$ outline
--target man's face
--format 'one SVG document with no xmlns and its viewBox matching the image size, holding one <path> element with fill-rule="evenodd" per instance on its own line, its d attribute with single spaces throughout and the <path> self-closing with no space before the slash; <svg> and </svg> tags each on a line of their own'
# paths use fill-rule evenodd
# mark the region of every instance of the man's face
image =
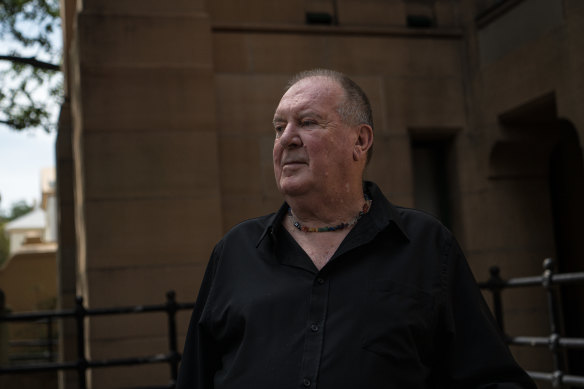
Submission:
<svg viewBox="0 0 584 389">
<path fill-rule="evenodd" d="M 343 90 L 336 82 L 324 77 L 311 77 L 297 82 L 283 96 L 274 114 L 274 127 L 276 134 L 273 152 L 274 171 L 278 188 L 284 196 L 297 196 L 316 191 L 323 194 L 339 191 L 347 191 L 353 160 L 353 149 L 357 135 L 357 130 L 343 123 L 337 109 L 344 96 Z"/>
</svg>

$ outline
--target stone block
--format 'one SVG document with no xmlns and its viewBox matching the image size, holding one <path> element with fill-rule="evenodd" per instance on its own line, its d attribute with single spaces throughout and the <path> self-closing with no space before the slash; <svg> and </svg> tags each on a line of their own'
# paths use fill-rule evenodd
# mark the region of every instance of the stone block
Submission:
<svg viewBox="0 0 584 389">
<path fill-rule="evenodd" d="M 259 135 L 274 135 L 272 123 L 274 112 L 284 91 L 284 87 L 288 79 L 293 74 L 271 74 L 252 74 L 248 75 L 234 74 L 219 74 L 215 76 L 216 113 L 217 131 L 221 134 L 245 133 Z"/>
<path fill-rule="evenodd" d="M 223 216 L 223 223 L 225 231 L 246 220 L 276 212 L 282 204 L 283 200 L 280 196 L 266 197 L 250 195 L 226 194 L 222 198 L 222 206 L 224 211 Z"/>
<path fill-rule="evenodd" d="M 327 61 L 321 63 L 349 74 L 371 74 L 391 76 L 398 76 L 403 75 L 420 77 L 447 76 L 460 77 L 461 68 L 460 41 L 456 39 L 412 38 L 394 35 L 362 36 L 328 36 L 326 43 L 326 53 Z M 351 53 L 350 57 L 347 53 Z"/>
<path fill-rule="evenodd" d="M 436 25 L 439 27 L 460 27 L 461 21 L 460 16 L 460 7 L 458 3 L 447 0 L 437 0 L 434 6 L 436 18 Z"/>
<path fill-rule="evenodd" d="M 550 202 L 546 179 L 524 179 L 522 180 L 509 180 L 491 181 L 488 189 L 477 193 L 465 193 L 463 203 L 463 224 L 466 228 L 466 234 L 467 250 L 530 250 L 542 257 L 553 255 L 554 251 L 553 222 L 550 208 L 541 206 Z"/>
<path fill-rule="evenodd" d="M 215 120 L 212 73 L 209 69 L 180 68 L 104 68 L 82 67 L 80 110 L 84 111 L 81 117 L 85 133 L 93 131 L 154 130 L 158 131 L 170 129 L 190 130 L 194 129 L 207 131 L 214 128 Z"/>
<path fill-rule="evenodd" d="M 73 190 L 74 186 L 74 164 L 72 158 L 58 158 L 57 162 L 58 166 L 57 177 L 57 188 L 58 196 L 57 200 L 60 205 L 73 204 L 74 200 L 73 198 L 74 194 Z"/>
<path fill-rule="evenodd" d="M 366 170 L 366 179 L 373 181 L 379 186 L 388 198 L 397 198 L 401 199 L 408 204 L 401 203 L 400 205 L 409 205 L 407 198 L 413 195 L 413 178 L 410 153 L 410 142 L 408 136 L 386 136 L 380 135 L 375 137 L 374 144 L 374 151 L 372 159 Z"/>
<path fill-rule="evenodd" d="M 154 386 L 164 387 L 171 381 L 170 368 L 169 363 L 154 363 L 129 366 L 107 367 L 92 370 L 92 388 L 99 389 L 105 389 L 114 387 L 119 388 L 153 387 Z M 128 358 L 143 356 L 152 356 L 168 352 L 168 341 L 163 338 L 138 339 L 132 338 L 113 341 L 96 341 L 91 344 L 91 358 L 95 359 Z"/>
<path fill-rule="evenodd" d="M 78 15 L 78 31 L 80 64 L 94 66 L 130 66 L 143 67 L 164 65 L 174 67 L 193 67 L 212 68 L 211 36 L 210 22 L 206 14 L 179 13 L 167 14 L 118 14 L 90 13 L 84 12 Z M 188 40 L 188 45 L 180 41 L 181 37 Z"/>
<path fill-rule="evenodd" d="M 164 305 L 166 301 L 166 293 L 170 290 L 176 291 L 176 301 L 180 303 L 193 303 L 196 299 L 208 260 L 196 263 L 197 259 L 193 259 L 193 265 L 169 267 L 147 267 L 106 270 L 92 270 L 89 275 L 90 297 L 86 305 L 92 308 L 101 308 L 124 307 L 148 305 Z M 94 316 L 90 318 L 88 331 L 92 340 L 112 342 L 128 338 L 140 338 L 167 337 L 168 331 L 168 315 L 163 311 L 158 312 Z M 185 335 L 192 309 L 188 308 L 180 311 L 176 315 L 177 331 L 181 334 Z"/>
<path fill-rule="evenodd" d="M 387 114 L 386 109 L 387 105 L 386 98 L 385 83 L 382 76 L 370 76 L 354 75 L 348 74 L 363 90 L 367 94 L 373 111 L 374 131 L 375 135 L 386 133 L 388 125 Z"/>
<path fill-rule="evenodd" d="M 75 247 L 67 246 L 63 247 L 59 247 L 57 254 L 57 264 L 58 290 L 59 294 L 58 301 L 64 307 L 72 307 L 75 300 L 73 295 L 73 299 L 69 294 L 75 295 L 76 291 L 76 287 L 75 282 L 77 274 L 76 275 Z"/>
<path fill-rule="evenodd" d="M 250 65 L 247 71 L 252 71 L 260 73 L 274 73 L 276 70 L 281 73 L 288 75 L 294 74 L 300 71 L 320 67 L 331 67 L 331 62 L 329 59 L 334 38 L 326 35 L 318 34 L 315 30 L 315 34 L 246 34 L 247 51 L 248 59 Z"/>
<path fill-rule="evenodd" d="M 234 73 L 245 72 L 254 67 L 247 47 L 247 35 L 243 33 L 226 32 L 214 31 L 212 35 L 213 61 L 213 65 L 216 72 L 216 77 L 218 77 L 223 73 Z"/>
<path fill-rule="evenodd" d="M 385 83 L 386 109 L 388 121 L 386 129 L 387 133 L 403 132 L 407 127 L 439 127 L 462 128 L 466 123 L 462 85 L 459 78 L 451 77 L 430 77 L 426 78 L 408 77 L 387 77 Z"/>
<path fill-rule="evenodd" d="M 208 4 L 210 14 L 214 22 L 219 23 L 251 24 L 255 23 L 276 25 L 284 23 L 303 24 L 305 19 L 304 8 L 304 4 L 305 0 L 290 0 L 284 1 L 262 0 L 213 0 Z"/>
<path fill-rule="evenodd" d="M 215 131 L 175 131 L 162 129 L 157 131 L 90 132 L 84 136 L 84 172 L 87 179 L 85 183 L 86 199 L 133 199 L 137 198 L 198 196 L 207 197 L 218 196 L 217 171 L 217 143 Z"/>
<path fill-rule="evenodd" d="M 218 195 L 178 197 L 98 201 L 88 201 L 85 205 L 85 218 L 87 262 L 87 269 L 126 268 L 133 266 L 170 266 L 183 265 L 206 261 L 213 246 L 220 238 L 221 230 L 221 220 L 220 199 Z"/>
<path fill-rule="evenodd" d="M 75 239 L 74 212 L 74 206 L 73 201 L 68 203 L 64 203 L 60 197 L 58 197 L 59 203 L 58 205 L 59 209 L 59 222 L 60 224 L 58 233 L 58 237 L 60 246 L 59 249 L 64 248 L 71 247 L 75 245 Z"/>
<path fill-rule="evenodd" d="M 220 175 L 221 191 L 222 195 L 239 194 L 250 195 L 260 197 L 261 189 L 260 146 L 258 137 L 231 135 L 219 136 L 219 153 L 221 170 Z"/>
<path fill-rule="evenodd" d="M 261 166 L 261 183 L 263 196 L 267 199 L 277 199 L 281 202 L 281 195 L 278 190 L 275 181 L 275 177 L 273 165 L 273 152 L 274 136 L 262 136 L 260 139 L 260 150 L 261 158 L 260 162 Z M 272 205 L 274 200 L 269 200 Z"/>
<path fill-rule="evenodd" d="M 338 0 L 339 18 L 339 24 L 343 26 L 346 25 L 357 25 L 370 27 L 379 26 L 405 26 L 406 19 L 404 1 L 398 0 Z"/>
<path fill-rule="evenodd" d="M 108 13 L 129 13 L 140 14 L 149 13 L 162 14 L 169 13 L 174 14 L 178 13 L 199 12 L 206 11 L 207 5 L 205 0 L 173 0 L 162 2 L 158 0 L 80 0 L 82 11 L 90 11 Z"/>
</svg>

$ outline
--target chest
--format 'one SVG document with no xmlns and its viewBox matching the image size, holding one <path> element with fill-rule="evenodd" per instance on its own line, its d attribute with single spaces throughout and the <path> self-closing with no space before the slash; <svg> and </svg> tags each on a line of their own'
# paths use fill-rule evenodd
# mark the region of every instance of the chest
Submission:
<svg viewBox="0 0 584 389">
<path fill-rule="evenodd" d="M 292 227 L 289 231 L 300 247 L 301 247 L 311 260 L 317 269 L 320 270 L 325 266 L 335 253 L 347 235 L 349 230 L 330 233 L 307 233 L 299 231 Z"/>
</svg>

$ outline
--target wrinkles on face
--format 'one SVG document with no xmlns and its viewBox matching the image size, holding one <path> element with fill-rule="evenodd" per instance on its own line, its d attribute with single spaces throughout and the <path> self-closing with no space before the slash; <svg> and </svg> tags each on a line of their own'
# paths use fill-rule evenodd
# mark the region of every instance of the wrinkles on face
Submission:
<svg viewBox="0 0 584 389">
<path fill-rule="evenodd" d="M 315 189 L 320 190 L 327 185 L 344 185 L 343 174 L 343 164 L 352 159 L 352 148 L 348 143 L 349 130 L 347 126 L 343 123 L 337 110 L 340 101 L 343 95 L 342 88 L 327 79 L 313 79 L 301 80 L 291 87 L 282 98 L 275 112 L 273 122 L 275 133 L 273 156 L 275 178 L 279 189 L 284 195 L 297 194 L 301 192 Z"/>
</svg>

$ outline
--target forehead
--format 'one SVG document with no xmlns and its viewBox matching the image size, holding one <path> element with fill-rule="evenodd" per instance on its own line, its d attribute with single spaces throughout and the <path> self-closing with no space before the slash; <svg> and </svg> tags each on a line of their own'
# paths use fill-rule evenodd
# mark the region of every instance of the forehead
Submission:
<svg viewBox="0 0 584 389">
<path fill-rule="evenodd" d="M 337 82 L 325 77 L 310 77 L 301 80 L 291 86 L 283 96 L 276 110 L 276 116 L 289 112 L 296 112 L 308 109 L 317 110 L 336 109 L 343 94 L 343 90 Z"/>
</svg>

